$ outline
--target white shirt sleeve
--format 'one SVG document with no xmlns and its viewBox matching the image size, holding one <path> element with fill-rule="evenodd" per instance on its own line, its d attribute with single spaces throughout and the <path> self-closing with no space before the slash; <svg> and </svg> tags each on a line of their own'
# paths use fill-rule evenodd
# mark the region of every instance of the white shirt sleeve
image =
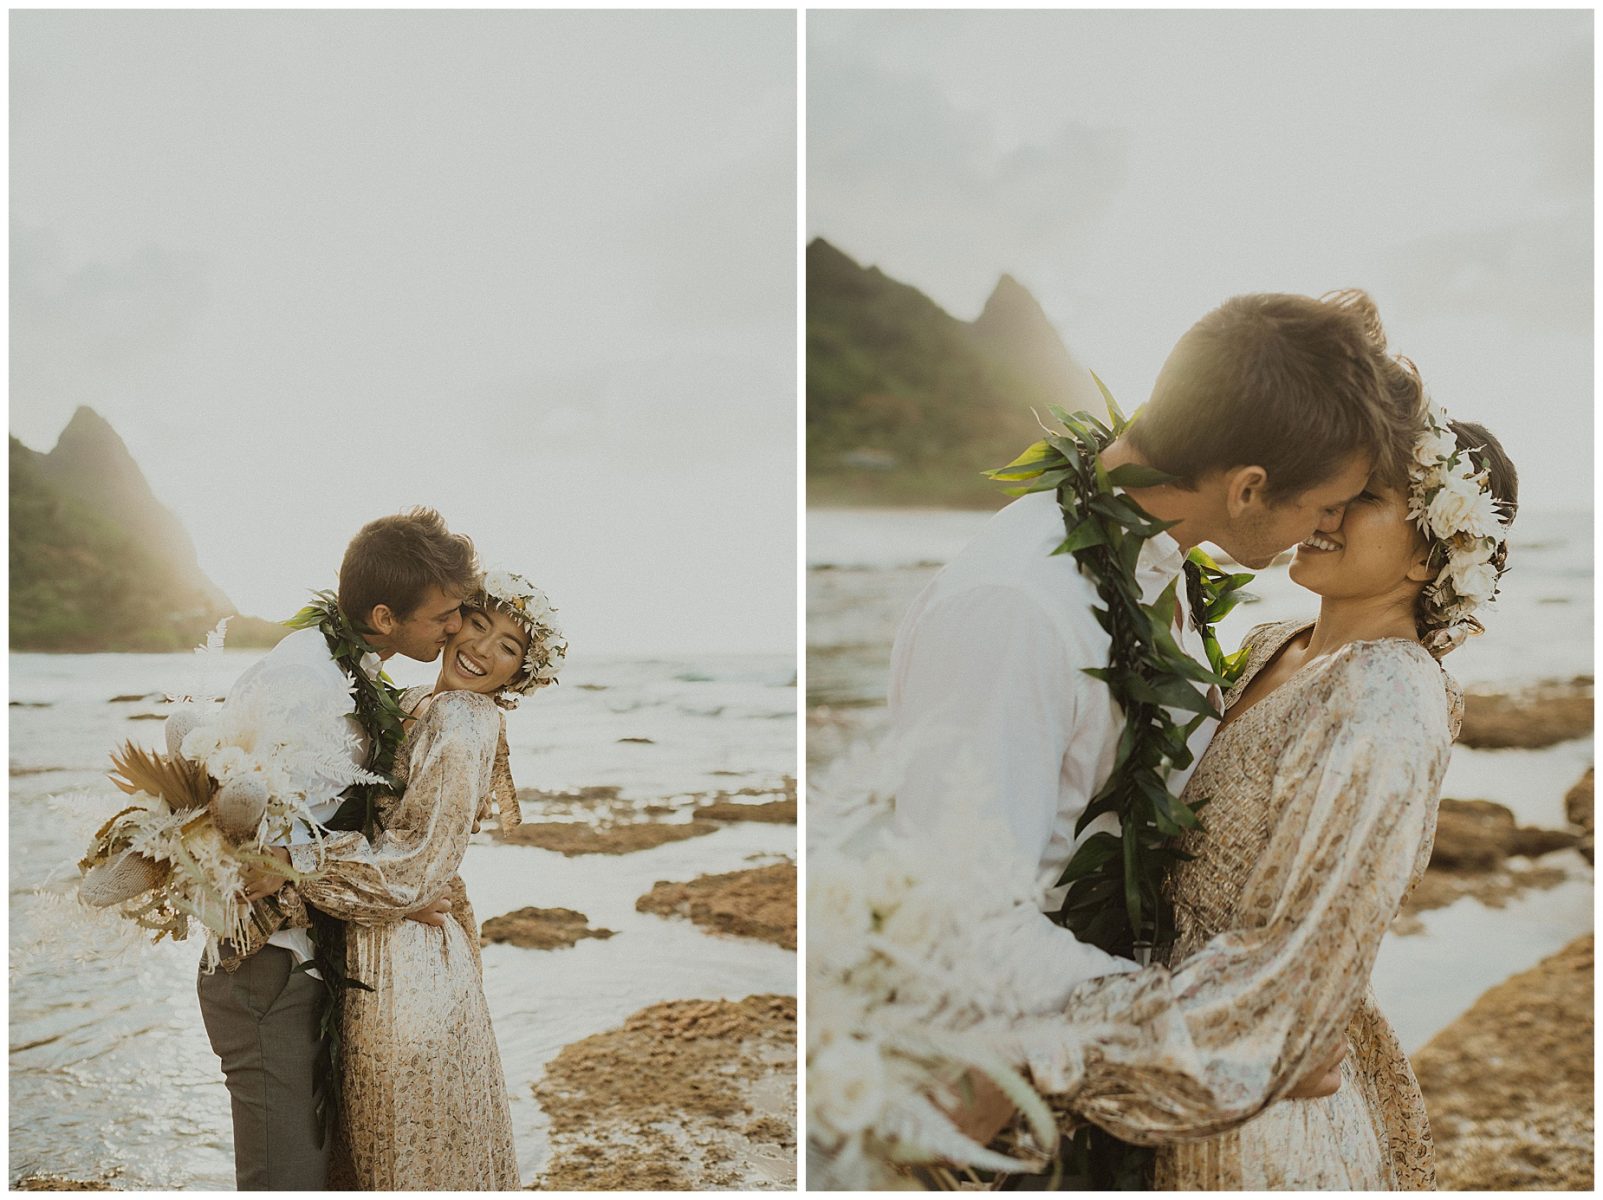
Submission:
<svg viewBox="0 0 1603 1200">
<path fill-rule="evenodd" d="M 895 825 L 900 832 L 911 833 L 939 822 L 942 806 L 958 793 L 979 796 L 982 808 L 999 816 L 1024 859 L 1034 865 L 1046 857 L 1065 806 L 1082 811 L 1090 796 L 1064 797 L 1064 759 L 1083 738 L 1088 754 L 1108 739 L 1106 704 L 1081 703 L 1088 682 L 1056 623 L 1028 593 L 1005 586 L 982 586 L 939 597 L 911 618 L 899 637 L 893 656 L 890 702 L 899 781 L 895 801 Z M 1088 978 L 1129 969 L 1134 965 L 1080 942 L 1043 915 L 1039 935 L 1031 947 L 1062 981 L 1063 993 Z"/>
</svg>

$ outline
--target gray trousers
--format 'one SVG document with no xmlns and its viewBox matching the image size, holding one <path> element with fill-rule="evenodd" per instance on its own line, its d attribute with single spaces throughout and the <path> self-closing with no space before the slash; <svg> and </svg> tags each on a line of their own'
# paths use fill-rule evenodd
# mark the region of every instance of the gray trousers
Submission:
<svg viewBox="0 0 1603 1200">
<path fill-rule="evenodd" d="M 246 959 L 235 972 L 200 973 L 197 985 L 201 1011 L 212 1048 L 221 1061 L 231 1099 L 238 1190 L 322 1190 L 327 1188 L 330 1141 L 319 1147 L 314 1092 L 314 1067 L 319 1047 L 319 1025 L 326 994 L 324 984 L 302 972 L 292 973 L 295 957 L 287 950 L 268 944 Z"/>
</svg>

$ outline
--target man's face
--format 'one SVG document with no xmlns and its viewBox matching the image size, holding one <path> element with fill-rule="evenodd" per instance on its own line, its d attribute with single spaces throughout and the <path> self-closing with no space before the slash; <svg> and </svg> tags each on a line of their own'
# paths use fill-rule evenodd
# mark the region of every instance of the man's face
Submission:
<svg viewBox="0 0 1603 1200">
<path fill-rule="evenodd" d="M 403 620 L 394 620 L 388 635 L 384 638 L 385 648 L 421 662 L 432 662 L 437 658 L 445 644 L 462 627 L 461 598 L 450 594 L 437 586 L 429 586 L 417 608 Z"/>
<path fill-rule="evenodd" d="M 1355 454 L 1330 478 L 1300 493 L 1274 502 L 1266 499 L 1261 488 L 1245 500 L 1220 535 L 1213 540 L 1240 564 L 1255 570 L 1267 567 L 1279 553 L 1306 540 L 1314 531 L 1333 532 L 1340 526 L 1346 505 L 1363 491 L 1372 466 L 1367 455 Z"/>
</svg>

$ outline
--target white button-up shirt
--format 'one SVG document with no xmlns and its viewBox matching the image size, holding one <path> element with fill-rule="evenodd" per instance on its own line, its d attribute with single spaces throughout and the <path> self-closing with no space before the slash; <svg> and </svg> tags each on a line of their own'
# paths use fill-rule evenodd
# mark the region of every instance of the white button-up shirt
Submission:
<svg viewBox="0 0 1603 1200">
<path fill-rule="evenodd" d="M 319 628 L 294 631 L 242 674 L 223 703 L 244 702 L 251 694 L 265 691 L 284 706 L 297 709 L 296 730 L 326 729 L 327 739 L 314 748 L 335 759 L 347 758 L 357 766 L 364 766 L 371 742 L 355 714 L 354 683 L 330 654 L 327 642 Z M 295 782 L 305 792 L 313 815 L 321 823 L 334 817 L 345 784 L 314 772 Z M 279 929 L 266 943 L 288 949 L 299 963 L 313 958 L 310 937 L 305 929 Z M 360 665 L 370 678 L 376 676 L 382 664 L 376 654 L 365 655 Z M 288 844 L 311 841 L 311 832 L 297 823 Z"/>
<path fill-rule="evenodd" d="M 1072 554 L 1052 555 L 1066 534 L 1054 492 L 1024 495 L 1001 510 L 916 598 L 900 626 L 893 649 L 889 693 L 893 740 L 901 777 L 895 801 L 897 827 L 912 830 L 928 822 L 953 787 L 981 781 L 982 803 L 995 809 L 1026 856 L 1036 864 L 1043 913 L 1057 910 L 1065 892 L 1056 882 L 1085 836 L 1120 830 L 1114 814 L 1102 814 L 1077 838 L 1073 826 L 1110 774 L 1124 717 L 1106 684 L 1084 674 L 1084 669 L 1107 667 L 1111 642 L 1091 611 L 1102 603 Z M 1143 601 L 1151 604 L 1178 575 L 1183 628 L 1176 637 L 1182 649 L 1201 664 L 1208 662 L 1202 638 L 1190 619 L 1184 553 L 1171 536 L 1163 532 L 1145 541 L 1135 570 Z M 1084 979 L 1131 966 L 1092 947 L 1075 945 L 1064 961 L 1065 992 Z M 1190 748 L 1199 757 L 1217 724 L 1209 718 L 1191 735 Z M 1194 768 L 1169 773 L 1169 787 L 1178 794 Z M 1170 710 L 1182 724 L 1196 714 Z"/>
</svg>

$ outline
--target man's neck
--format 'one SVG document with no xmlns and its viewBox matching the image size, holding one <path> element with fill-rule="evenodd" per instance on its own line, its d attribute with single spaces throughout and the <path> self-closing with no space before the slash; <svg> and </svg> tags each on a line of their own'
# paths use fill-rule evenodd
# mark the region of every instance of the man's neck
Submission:
<svg viewBox="0 0 1603 1200">
<path fill-rule="evenodd" d="M 1179 545 L 1182 552 L 1187 553 L 1207 539 L 1208 512 L 1199 493 L 1172 485 L 1121 489 L 1147 513 L 1158 520 L 1179 522 L 1165 532 Z M 1152 466 L 1132 445 L 1127 438 L 1120 436 L 1099 455 L 1100 462 L 1109 471 L 1124 465 Z"/>
</svg>

